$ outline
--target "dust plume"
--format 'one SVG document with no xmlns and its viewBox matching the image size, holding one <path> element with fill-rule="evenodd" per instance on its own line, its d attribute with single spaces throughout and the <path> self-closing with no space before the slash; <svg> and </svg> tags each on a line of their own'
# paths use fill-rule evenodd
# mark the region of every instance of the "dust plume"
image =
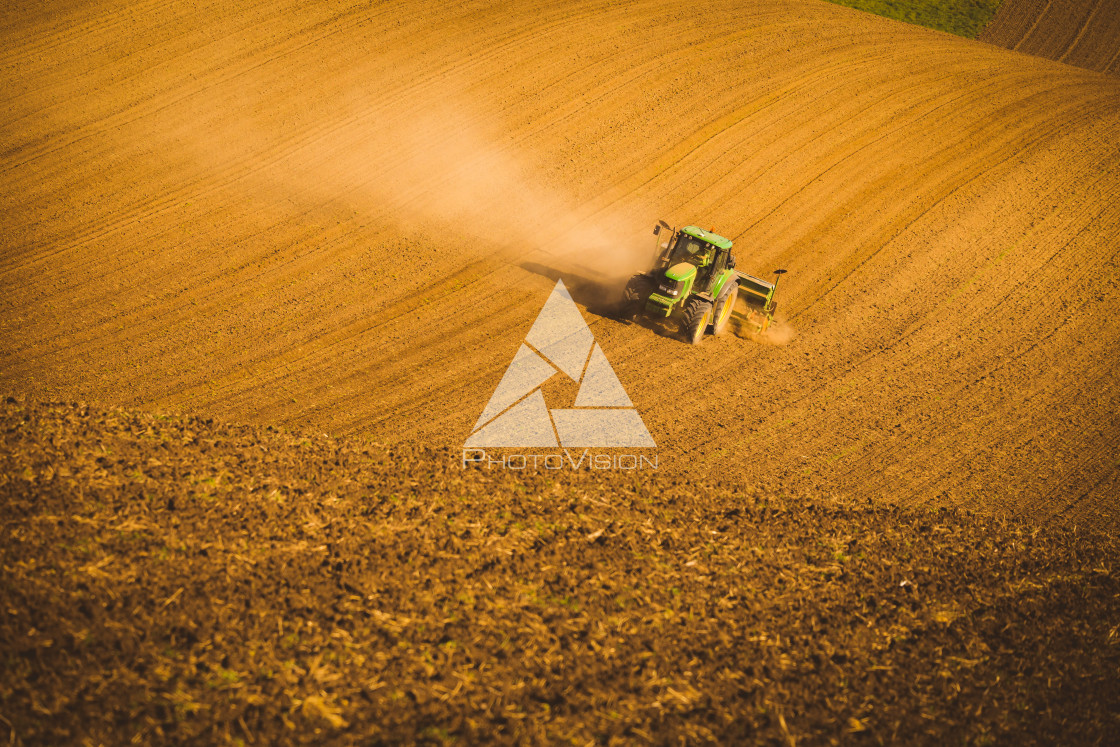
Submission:
<svg viewBox="0 0 1120 747">
<path fill-rule="evenodd" d="M 737 337 L 775 346 L 784 346 L 796 338 L 796 330 L 789 322 L 782 318 L 775 318 L 764 332 L 757 332 L 757 324 L 760 320 L 756 314 L 753 320 L 743 313 L 740 307 L 730 320 L 729 331 Z"/>
<path fill-rule="evenodd" d="M 526 138 L 501 115 L 480 111 L 465 95 L 441 87 L 439 91 L 405 92 L 388 101 L 355 94 L 342 111 L 314 113 L 328 122 L 346 121 L 321 140 L 305 144 L 287 160 L 279 177 L 303 191 L 313 190 L 322 201 L 343 199 L 373 219 L 423 231 L 437 231 L 455 243 L 455 236 L 470 236 L 503 251 L 514 261 L 532 260 L 562 273 L 577 273 L 609 285 L 649 263 L 654 250 L 651 217 L 601 213 L 592 203 L 579 204 L 558 186 L 557 165 L 519 140 Z"/>
<path fill-rule="evenodd" d="M 787 344 L 796 338 L 796 331 L 792 325 L 784 321 L 775 320 L 768 328 L 765 332 L 755 336 L 755 339 L 766 344 L 777 346 L 782 346 Z"/>
<path fill-rule="evenodd" d="M 382 199 L 399 205 L 403 215 L 454 224 L 456 229 L 479 236 L 499 245 L 514 259 L 537 258 L 559 265 L 555 269 L 590 272 L 604 279 L 628 276 L 648 261 L 654 245 L 645 222 L 622 216 L 593 215 L 589 205 L 579 205 L 546 179 L 546 167 L 532 154 L 494 132 L 463 106 L 453 111 L 429 111 L 413 120 L 407 129 L 393 133 L 393 146 L 407 156 L 386 170 L 396 188 L 405 188 L 396 195 L 382 194 Z"/>
</svg>

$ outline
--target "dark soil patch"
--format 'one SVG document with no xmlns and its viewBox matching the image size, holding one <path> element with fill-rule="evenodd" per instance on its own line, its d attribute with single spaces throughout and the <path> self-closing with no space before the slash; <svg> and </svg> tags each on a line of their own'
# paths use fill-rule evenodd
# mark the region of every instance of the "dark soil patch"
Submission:
<svg viewBox="0 0 1120 747">
<path fill-rule="evenodd" d="M 1120 604 L 1116 539 L 1071 528 L 1039 528 L 961 512 L 912 510 L 775 494 L 654 474 L 463 471 L 452 451 L 403 450 L 200 420 L 9 400 L 0 411 L 0 658 L 0 724 L 17 744 L 108 742 L 590 741 L 871 743 L 1100 742 L 1120 730 Z"/>
</svg>

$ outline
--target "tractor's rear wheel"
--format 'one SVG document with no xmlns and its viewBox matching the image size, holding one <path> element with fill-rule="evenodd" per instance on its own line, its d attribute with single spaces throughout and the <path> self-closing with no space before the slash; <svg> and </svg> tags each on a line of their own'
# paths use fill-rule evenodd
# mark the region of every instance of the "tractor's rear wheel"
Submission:
<svg viewBox="0 0 1120 747">
<path fill-rule="evenodd" d="M 713 334 L 720 335 L 727 329 L 738 295 L 738 283 L 732 279 L 729 287 L 723 290 L 716 302 L 715 309 L 715 315 L 713 325 Z"/>
<path fill-rule="evenodd" d="M 713 312 L 712 303 L 695 298 L 687 302 L 682 321 L 683 332 L 686 340 L 694 345 L 698 345 L 712 320 Z"/>
</svg>

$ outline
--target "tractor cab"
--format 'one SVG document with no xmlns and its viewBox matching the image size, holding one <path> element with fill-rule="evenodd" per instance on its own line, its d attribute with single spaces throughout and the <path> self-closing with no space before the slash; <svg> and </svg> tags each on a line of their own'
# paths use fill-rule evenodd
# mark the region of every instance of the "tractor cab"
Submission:
<svg viewBox="0 0 1120 747">
<path fill-rule="evenodd" d="M 731 255 L 732 242 L 726 238 L 691 225 L 681 229 L 671 238 L 665 251 L 660 257 L 659 268 L 665 271 L 668 280 L 681 280 L 686 275 L 695 274 L 692 286 L 697 292 L 710 290 L 713 280 L 718 277 L 726 270 L 734 266 L 734 261 Z"/>
<path fill-rule="evenodd" d="M 715 246 L 687 234 L 682 233 L 677 236 L 671 255 L 670 265 L 679 262 L 687 262 L 700 268 L 709 266 L 714 258 Z"/>
</svg>

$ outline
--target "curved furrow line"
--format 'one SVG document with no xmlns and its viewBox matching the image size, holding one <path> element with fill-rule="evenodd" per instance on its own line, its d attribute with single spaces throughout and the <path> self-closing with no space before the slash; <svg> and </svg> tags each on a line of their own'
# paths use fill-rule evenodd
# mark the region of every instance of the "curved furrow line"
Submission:
<svg viewBox="0 0 1120 747">
<path fill-rule="evenodd" d="M 45 55 L 48 51 L 66 44 L 75 39 L 87 39 L 96 32 L 107 33 L 121 31 L 131 27 L 135 22 L 135 16 L 125 13 L 112 13 L 106 9 L 102 14 L 77 23 L 70 19 L 59 20 L 56 26 L 40 32 L 27 32 L 28 34 L 42 36 L 39 40 L 22 39 L 14 35 L 7 38 L 4 50 L 8 54 L 0 54 L 0 67 L 9 67 Z M 151 9 L 173 5 L 167 0 L 139 0 L 135 3 L 121 3 L 122 6 L 139 11 L 141 15 L 149 17 L 153 15 Z"/>
<path fill-rule="evenodd" d="M 1049 109 L 1040 110 L 1035 101 L 1047 98 L 1054 88 L 1020 100 L 1000 109 L 1000 114 L 1009 115 L 1015 111 L 1033 110 L 1033 117 L 1025 120 L 1013 120 L 1021 131 L 1040 133 L 1031 139 L 1017 140 L 1007 136 L 1007 125 L 1002 122 L 986 124 L 939 151 L 937 157 L 926 162 L 918 173 L 919 181 L 926 182 L 946 165 L 961 164 L 958 168 L 952 169 L 930 189 L 926 189 L 921 201 L 915 200 L 903 211 L 895 211 L 895 218 L 867 239 L 859 242 L 863 250 L 847 254 L 848 271 L 841 270 L 838 278 L 805 301 L 794 320 L 808 311 L 838 287 L 842 281 L 860 270 L 866 263 L 928 212 L 941 204 L 951 195 L 1012 155 L 1047 137 L 1047 132 L 1041 125 L 1054 120 Z M 864 187 L 863 194 L 868 196 L 881 191 L 885 184 L 897 181 L 897 174 L 890 173 Z M 1078 107 L 1077 112 L 1095 110 L 1098 106 L 1095 102 Z M 972 148 L 976 138 L 988 142 L 988 147 L 981 149 Z M 961 159 L 961 155 L 966 152 L 979 153 L 974 159 Z M 822 233 L 826 224 L 820 224 L 813 229 L 816 234 Z M 1004 138 L 987 137 L 1002 134 Z"/>
<path fill-rule="evenodd" d="M 819 126 L 823 118 L 807 121 L 799 127 L 785 128 L 785 121 L 796 116 L 795 111 L 767 122 L 764 129 L 750 132 L 730 143 L 704 165 L 699 165 L 695 171 L 704 172 L 728 163 L 728 156 L 740 152 L 744 157 L 721 174 L 713 172 L 706 192 L 717 194 L 708 200 L 714 212 L 719 212 L 719 207 L 730 199 L 730 192 L 747 192 L 771 176 L 782 166 L 797 160 L 794 156 L 812 147 L 823 143 L 833 152 L 832 137 L 855 119 L 866 120 L 879 126 L 841 141 L 844 148 L 849 151 L 851 142 L 862 139 L 869 144 L 890 136 L 906 126 L 902 123 L 882 135 L 867 135 L 881 130 L 888 119 L 896 122 L 929 102 L 921 99 L 899 106 L 891 106 L 896 100 L 929 83 L 913 76 L 903 88 L 894 81 L 882 81 L 866 90 L 878 100 L 873 109 L 854 103 L 830 108 L 828 116 L 837 118 L 827 126 Z M 763 168 L 741 175 L 739 168 L 755 157 L 755 152 L 765 151 L 775 146 L 781 146 L 782 158 L 769 160 Z M 825 90 L 815 97 L 805 97 L 807 105 L 828 101 L 829 95 L 846 93 L 850 81 L 840 78 L 834 87 Z M 740 240 L 766 216 L 755 220 L 731 237 L 736 241 Z M 772 135 L 762 146 L 758 145 L 758 138 L 764 131 Z M 676 208 L 676 212 L 696 212 L 685 203 Z M 807 139 L 799 136 L 801 131 L 812 128 L 813 135 Z M 954 93 L 940 95 L 936 100 L 961 95 Z M 950 77 L 952 73 L 943 72 L 936 80 Z M 736 183 L 734 188 L 720 186 L 730 182 Z M 929 70 L 944 70 L 943 64 Z M 825 175 L 830 169 L 824 169 L 817 178 Z"/>
<path fill-rule="evenodd" d="M 769 161 L 763 169 L 755 171 L 748 180 L 742 181 L 735 167 L 725 169 L 723 174 L 711 174 L 706 192 L 714 192 L 721 182 L 737 178 L 737 187 L 740 192 L 749 190 L 788 162 L 795 162 L 800 152 L 815 144 L 828 139 L 838 125 L 821 126 L 823 117 L 807 120 L 799 127 L 784 129 L 783 122 L 798 115 L 794 111 L 766 122 L 763 130 L 746 132 L 717 150 L 716 140 L 744 128 L 746 120 L 734 124 L 711 140 L 710 155 L 697 150 L 677 164 L 676 172 L 685 171 L 693 178 L 729 163 L 727 156 L 737 152 L 753 158 L 753 150 L 765 150 L 757 147 L 757 136 L 768 131 L 774 135 L 765 145 L 782 144 L 782 158 Z M 825 79 L 839 82 L 832 88 L 823 88 L 817 79 L 808 79 L 800 94 L 807 106 L 826 99 L 829 95 L 844 92 L 852 83 L 841 74 L 828 74 Z M 862 68 L 865 63 L 873 63 L 877 60 L 873 57 L 863 60 L 852 60 L 850 70 L 854 72 Z M 870 117 L 872 110 L 857 106 L 853 105 L 854 113 Z M 740 240 L 757 222 L 731 236 L 733 240 Z M 892 83 L 883 83 L 894 90 L 887 98 L 892 99 L 903 94 Z M 688 212 L 688 202 L 675 206 L 675 213 Z M 801 131 L 811 129 L 814 134 L 807 139 L 797 137 Z M 689 159 L 699 160 L 702 154 L 708 158 L 706 163 L 688 164 Z M 890 109 L 885 100 L 875 109 Z M 911 108 L 919 107 L 922 102 L 916 102 Z M 838 113 L 834 110 L 830 110 L 829 117 Z M 919 85 L 915 82 L 906 92 Z M 881 59 L 886 59 L 890 53 L 885 53 Z"/>
<path fill-rule="evenodd" d="M 1116 0 L 1065 0 L 1056 6 L 1049 0 L 1044 4 L 1028 0 L 1005 0 L 992 20 L 979 36 L 980 40 L 995 45 L 1104 73 L 1114 73 L 1113 64 L 1120 52 L 1120 2 Z"/>
<path fill-rule="evenodd" d="M 1086 18 L 1081 25 L 1073 39 L 1065 48 L 1057 59 L 1060 62 L 1065 62 L 1071 53 L 1076 49 L 1090 26 L 1093 22 L 1094 18 L 1106 0 L 1095 0 L 1091 10 Z"/>
<path fill-rule="evenodd" d="M 124 90 L 143 87 L 161 68 L 190 67 L 193 59 L 205 57 L 208 50 L 237 45 L 250 32 L 270 24 L 277 25 L 291 14 L 285 9 L 269 5 L 265 15 L 240 18 L 242 22 L 233 28 L 223 29 L 220 36 L 215 37 L 201 28 L 194 28 L 187 32 L 180 32 L 158 44 L 151 44 L 151 32 L 144 34 L 148 45 L 141 49 L 126 49 L 123 56 L 105 60 L 77 74 L 67 77 L 65 90 L 91 98 L 103 92 L 107 79 L 111 90 Z M 43 116 L 52 111 L 65 112 L 73 105 L 71 101 L 64 99 L 50 102 L 39 108 L 28 109 L 18 118 L 7 123 L 9 129 L 27 119 Z M 128 69 L 130 59 L 141 57 L 156 57 L 160 59 L 158 66 L 140 66 L 134 71 L 121 74 L 121 68 Z M 158 27 L 173 30 L 181 27 L 181 19 L 171 18 Z M 201 46 L 190 44 L 187 40 L 205 34 L 207 41 Z M 96 57 L 99 50 L 82 49 L 82 59 Z M 9 106 L 28 94 L 18 94 L 3 102 Z M 76 124 L 82 127 L 92 126 L 97 120 L 90 119 Z M 124 44 L 123 40 L 114 40 L 119 44 Z M 192 78 L 197 81 L 197 75 L 192 73 Z"/>
<path fill-rule="evenodd" d="M 737 107 L 718 118 L 695 130 L 652 164 L 620 179 L 621 185 L 608 190 L 597 202 L 595 211 L 589 218 L 610 208 L 631 195 L 650 186 L 655 180 L 665 177 L 678 168 L 691 156 L 715 138 L 742 121 L 780 101 L 787 96 L 796 96 L 800 91 L 814 88 L 820 80 L 842 74 L 852 67 L 851 60 L 841 60 L 815 70 L 811 80 L 806 80 L 796 72 L 791 72 L 786 79 L 797 82 L 788 83 L 779 91 L 771 92 Z"/>
<path fill-rule="evenodd" d="M 144 217 L 150 217 L 178 204 L 187 196 L 204 197 L 215 193 L 224 186 L 266 170 L 279 160 L 337 134 L 341 130 L 354 125 L 361 117 L 372 119 L 376 113 L 368 113 L 336 122 L 321 131 L 304 132 L 301 138 L 290 138 L 275 144 L 252 161 L 244 164 L 232 164 L 225 170 L 204 176 L 211 188 L 203 191 L 196 190 L 193 183 L 186 184 L 166 195 L 156 208 L 140 214 Z M 66 244 L 61 251 L 104 239 L 113 232 L 135 223 L 139 216 L 127 215 L 97 231 L 92 231 L 64 240 Z M 458 71 L 453 66 L 436 72 L 417 82 L 406 82 L 404 89 L 389 94 L 399 96 L 411 91 L 423 91 L 427 83 Z M 508 41 L 506 46 L 531 39 L 539 27 L 533 26 Z M 491 49 L 484 57 L 469 64 L 480 65 L 490 57 L 498 57 L 508 50 L 503 46 Z M 201 88 L 199 93 L 215 88 L 226 80 L 213 83 Z M 151 113 L 158 113 L 172 105 L 182 103 L 184 99 L 178 99 Z M 34 258 L 38 260 L 50 258 L 60 252 L 56 251 Z M 0 265 L 0 274 L 10 270 L 12 265 Z M 315 39 L 297 48 L 301 49 L 321 39 Z M 565 22 L 565 18 L 554 22 L 558 25 Z M 343 29 L 329 32 L 339 33 Z M 273 61 L 278 55 L 267 61 Z"/>
<path fill-rule="evenodd" d="M 901 109 L 892 109 L 884 105 L 889 101 L 923 87 L 925 82 L 914 80 L 903 89 L 894 91 L 875 109 L 890 112 L 883 115 L 896 124 L 885 131 L 881 127 L 868 130 L 843 143 L 841 148 L 831 147 L 829 151 L 836 156 L 829 165 L 809 178 L 769 211 L 734 236 L 734 240 L 740 240 L 766 220 L 773 217 L 791 201 L 802 193 L 808 185 L 812 184 L 870 148 L 915 125 L 938 112 L 969 97 L 975 101 L 984 98 L 987 91 L 1005 81 L 992 81 L 984 89 L 978 90 L 973 89 L 963 93 L 953 88 L 934 99 L 917 99 L 913 104 Z M 795 148 L 788 148 L 783 160 L 794 161 L 799 151 L 825 138 L 831 132 L 823 131 L 808 141 L 799 143 Z M 761 181 L 771 172 L 777 169 L 783 163 L 773 162 L 744 186 L 748 188 Z M 902 114 L 908 114 L 927 105 L 934 105 L 912 119 L 902 119 Z M 866 118 L 872 110 L 864 110 L 858 113 Z"/>
<path fill-rule="evenodd" d="M 1108 60 L 1103 67 L 1103 71 L 1114 74 L 1120 73 L 1120 44 L 1118 44 L 1115 51 L 1108 59 Z"/>
<path fill-rule="evenodd" d="M 1046 0 L 1045 4 L 1033 22 L 1022 36 L 1014 45 L 1012 49 L 1018 52 L 1024 42 L 1031 38 L 1042 19 L 1048 12 L 1053 0 Z"/>
<path fill-rule="evenodd" d="M 432 346 L 447 338 L 448 329 L 432 330 L 416 339 L 417 344 L 398 354 L 375 353 L 371 356 L 359 349 L 338 349 L 348 343 L 366 337 L 374 332 L 390 332 L 395 328 L 407 327 L 400 322 L 415 312 L 416 303 L 396 302 L 391 310 L 362 326 L 359 322 L 345 331 L 332 335 L 335 339 L 327 344 L 318 339 L 314 340 L 314 349 L 283 358 L 287 371 L 296 371 L 298 376 L 322 381 L 321 372 L 331 371 L 331 387 L 344 387 L 354 375 L 347 372 L 369 368 L 379 370 L 388 365 L 383 375 L 390 376 L 403 371 L 411 375 L 427 366 L 438 365 L 439 358 L 447 356 L 432 355 Z M 477 337 L 479 332 L 464 334 L 477 325 L 490 299 L 501 300 L 508 306 L 509 294 L 496 287 L 479 295 L 471 306 L 474 312 L 461 318 L 453 318 L 457 338 L 465 339 L 467 346 L 472 336 Z M 212 398 L 213 404 L 220 407 L 227 401 L 234 401 L 251 392 L 244 381 L 230 382 L 225 397 Z M 522 293 L 520 302 L 515 302 L 515 306 L 533 305 L 536 300 Z M 351 408 L 327 398 L 341 412 L 349 412 Z M 472 374 L 481 384 L 486 377 L 486 371 L 476 371 Z M 444 296 L 448 300 L 452 294 L 469 292 L 468 288 L 460 288 Z M 401 396 L 411 398 L 414 393 L 407 389 Z M 377 407 L 379 411 L 387 409 L 383 400 Z M 388 408 L 397 417 L 396 408 Z M 509 342 L 517 343 L 512 335 Z M 484 278 L 475 278 L 475 283 Z"/>
<path fill-rule="evenodd" d="M 109 131 L 137 123 L 141 119 L 162 112 L 193 97 L 216 89 L 275 60 L 309 48 L 335 34 L 348 30 L 359 23 L 360 18 L 346 27 L 325 31 L 318 36 L 311 35 L 310 39 L 300 39 L 330 22 L 319 23 L 290 37 L 283 43 L 261 55 L 265 59 L 255 60 L 251 54 L 245 57 L 247 66 L 223 66 L 213 68 L 217 79 L 189 89 L 169 101 L 159 101 L 154 93 L 131 102 L 129 106 L 98 121 L 86 125 L 87 131 L 69 140 L 52 139 L 52 147 L 30 154 L 22 160 L 9 162 L 0 172 L 5 173 L 25 167 L 32 162 L 55 154 L 64 149 Z M 160 72 L 158 68 L 147 71 L 147 75 Z M 172 59 L 163 64 L 168 66 L 176 60 Z M 146 110 L 142 104 L 151 104 Z"/>
<path fill-rule="evenodd" d="M 1058 324 L 1044 328 L 1029 338 L 1027 346 L 1001 351 L 991 358 L 996 364 L 976 373 L 974 380 L 946 391 L 946 398 L 959 398 L 979 387 L 983 387 L 985 381 L 998 379 L 1000 373 L 1014 367 L 1031 368 L 1021 362 L 1045 354 L 1048 349 L 1059 349 L 1064 346 L 1054 343 L 1057 336 L 1066 334 L 1065 328 L 1071 319 L 1093 319 L 1092 309 L 1078 315 L 1079 308 L 1067 310 Z M 996 306 L 986 311 L 987 315 L 994 315 L 999 305 L 1008 301 L 1012 292 L 1021 298 L 1045 298 L 1045 289 L 1053 286 L 1054 281 L 1065 275 L 1057 271 L 1051 272 L 1052 278 L 1041 278 L 1033 269 L 1025 273 L 1032 283 L 1028 287 L 1025 281 L 1020 281 L 999 300 Z M 1034 267 L 1052 267 L 1056 258 L 1067 251 L 1089 228 L 1084 227 L 1060 249 L 1037 263 Z M 1062 394 L 1070 387 L 1061 387 L 1056 398 L 1054 394 L 1047 394 L 1049 401 L 1045 409 L 1051 411 L 1060 406 Z M 1112 220 L 1107 229 L 1114 232 L 1120 229 L 1120 214 L 1112 209 Z M 924 489 L 921 485 L 913 487 L 911 494 L 920 494 Z M 1095 224 L 1104 213 L 1098 211 L 1091 219 Z M 1039 314 L 1046 317 L 1050 312 L 1041 308 Z M 1070 393 L 1067 397 L 1072 400 L 1078 394 Z M 865 478 L 875 483 L 872 475 Z M 1093 271 L 1087 271 L 1085 275 L 1091 275 Z M 1086 301 L 1084 309 L 1091 303 Z M 1031 409 L 1024 405 L 1022 409 Z"/>
</svg>

